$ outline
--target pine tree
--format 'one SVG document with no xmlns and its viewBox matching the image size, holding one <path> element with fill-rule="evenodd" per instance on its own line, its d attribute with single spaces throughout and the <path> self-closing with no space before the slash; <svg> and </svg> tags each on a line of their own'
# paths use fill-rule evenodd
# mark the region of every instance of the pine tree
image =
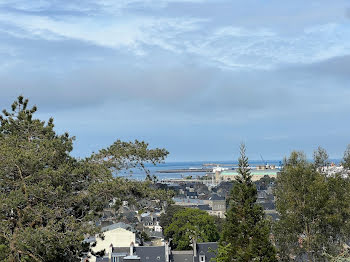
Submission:
<svg viewBox="0 0 350 262">
<path fill-rule="evenodd" d="M 27 99 L 20 96 L 12 105 L 12 110 L 4 110 L 0 116 L 0 261 L 13 262 L 56 262 L 71 262 L 80 261 L 85 252 L 89 251 L 89 247 L 83 241 L 86 236 L 99 232 L 94 223 L 101 215 L 100 211 L 110 203 L 112 199 L 117 199 L 114 208 L 124 200 L 136 202 L 140 199 L 145 198 L 164 200 L 167 196 L 165 192 L 151 189 L 148 183 L 129 181 L 120 177 L 114 177 L 113 173 L 130 168 L 144 167 L 144 163 L 157 163 L 163 160 L 167 153 L 165 149 L 149 149 L 147 143 L 138 141 L 132 142 L 123 142 L 119 140 L 109 147 L 85 159 L 77 159 L 70 155 L 73 148 L 73 138 L 67 133 L 60 135 L 55 132 L 52 117 L 47 123 L 35 118 L 36 107 L 29 108 Z"/>
<path fill-rule="evenodd" d="M 257 197 L 257 189 L 252 181 L 247 157 L 245 154 L 245 144 L 241 144 L 240 151 L 239 166 L 238 171 L 239 175 L 235 184 L 230 194 L 229 205 L 229 209 L 226 215 L 226 220 L 223 231 L 216 260 L 221 262 L 236 261 L 244 262 L 253 261 L 265 261 L 263 262 L 277 261 L 275 249 L 269 240 L 270 229 L 268 221 L 265 219 L 262 207 L 256 203 Z"/>
</svg>

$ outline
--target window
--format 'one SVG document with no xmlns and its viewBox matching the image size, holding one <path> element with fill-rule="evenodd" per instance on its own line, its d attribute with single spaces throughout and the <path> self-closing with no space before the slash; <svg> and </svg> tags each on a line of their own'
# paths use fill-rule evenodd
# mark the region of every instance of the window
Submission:
<svg viewBox="0 0 350 262">
<path fill-rule="evenodd" d="M 205 257 L 206 256 L 202 255 L 200 257 L 200 262 L 205 262 Z"/>
</svg>

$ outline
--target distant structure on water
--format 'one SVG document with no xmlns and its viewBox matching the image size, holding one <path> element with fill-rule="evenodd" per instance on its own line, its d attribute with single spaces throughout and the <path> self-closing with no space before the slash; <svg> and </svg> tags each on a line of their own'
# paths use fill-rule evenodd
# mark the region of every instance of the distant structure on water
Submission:
<svg viewBox="0 0 350 262">
<path fill-rule="evenodd" d="M 251 168 L 252 181 L 256 181 L 261 179 L 262 177 L 267 176 L 271 177 L 276 178 L 278 173 L 280 169 L 280 167 L 276 167 L 275 165 L 271 165 L 265 164 L 267 165 L 260 165 Z M 219 166 L 218 166 L 214 168 L 213 169 L 213 179 L 215 180 L 215 184 L 218 184 L 223 181 L 232 181 L 236 179 L 236 178 L 239 174 L 237 169 L 233 170 L 231 170 L 227 168 L 223 168 Z"/>
</svg>

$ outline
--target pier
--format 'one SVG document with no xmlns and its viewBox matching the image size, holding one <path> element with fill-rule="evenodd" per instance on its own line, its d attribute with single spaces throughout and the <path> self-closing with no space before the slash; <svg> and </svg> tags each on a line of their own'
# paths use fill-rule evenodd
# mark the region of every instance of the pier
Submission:
<svg viewBox="0 0 350 262">
<path fill-rule="evenodd" d="M 213 172 L 213 169 L 211 168 L 195 168 L 191 169 L 191 168 L 189 169 L 178 169 L 160 170 L 156 171 L 156 173 L 209 173 Z"/>
</svg>

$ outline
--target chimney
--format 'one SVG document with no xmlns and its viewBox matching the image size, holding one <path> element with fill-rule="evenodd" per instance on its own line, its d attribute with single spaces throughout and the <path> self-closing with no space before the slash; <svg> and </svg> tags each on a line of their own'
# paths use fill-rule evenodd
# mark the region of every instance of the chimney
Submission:
<svg viewBox="0 0 350 262">
<path fill-rule="evenodd" d="M 130 256 L 133 256 L 134 243 L 132 242 L 131 241 L 130 248 Z"/>
<path fill-rule="evenodd" d="M 193 249 L 193 256 L 196 257 L 197 257 L 197 246 L 196 239 L 194 238 L 192 239 Z"/>
<path fill-rule="evenodd" d="M 110 244 L 109 249 L 108 258 L 109 262 L 112 262 L 112 256 L 113 248 L 113 244 Z"/>
<path fill-rule="evenodd" d="M 169 262 L 170 252 L 170 248 L 169 243 L 167 240 L 165 243 L 165 262 Z"/>
</svg>

